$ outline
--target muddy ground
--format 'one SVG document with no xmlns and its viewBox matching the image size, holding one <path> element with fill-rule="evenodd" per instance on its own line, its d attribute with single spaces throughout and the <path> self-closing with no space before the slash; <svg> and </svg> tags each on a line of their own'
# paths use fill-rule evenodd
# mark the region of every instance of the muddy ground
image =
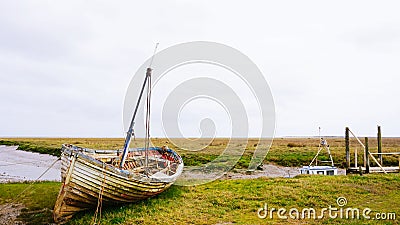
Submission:
<svg viewBox="0 0 400 225">
<path fill-rule="evenodd" d="M 24 223 L 16 218 L 20 215 L 21 211 L 24 207 L 22 204 L 13 204 L 9 203 L 11 204 L 5 204 L 1 205 L 0 203 L 0 224 L 5 225 L 21 225 Z"/>
</svg>

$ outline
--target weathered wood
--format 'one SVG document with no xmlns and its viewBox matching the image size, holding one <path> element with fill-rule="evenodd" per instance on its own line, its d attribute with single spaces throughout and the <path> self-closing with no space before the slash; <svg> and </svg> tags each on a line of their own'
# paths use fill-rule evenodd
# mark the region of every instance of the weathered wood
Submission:
<svg viewBox="0 0 400 225">
<path fill-rule="evenodd" d="M 385 155 L 400 155 L 400 152 L 390 152 L 376 153 L 371 153 L 370 151 L 370 154 L 374 155 L 378 154 Z"/>
<path fill-rule="evenodd" d="M 349 133 L 349 129 L 347 126 L 345 129 L 345 143 L 346 159 L 346 168 L 350 168 L 350 146 Z"/>
<path fill-rule="evenodd" d="M 355 139 L 356 137 L 356 140 L 360 143 L 361 147 L 362 145 L 364 149 L 365 147 L 365 146 L 359 138 L 349 129 L 350 134 L 352 134 Z"/>
<path fill-rule="evenodd" d="M 349 168 L 347 171 L 347 173 L 352 174 L 358 174 L 360 170 L 360 167 L 362 168 L 361 169 L 365 174 L 366 168 L 361 166 L 358 167 L 359 168 L 353 167 Z M 387 173 L 398 173 L 400 172 L 399 167 L 395 167 L 391 166 L 393 167 L 383 167 L 383 168 L 386 172 Z M 384 173 L 381 167 L 371 167 L 370 165 L 369 169 L 369 173 Z"/>
<path fill-rule="evenodd" d="M 347 128 L 346 131 L 347 129 L 360 144 L 364 149 L 364 157 L 363 155 L 364 159 L 364 167 L 366 167 L 367 155 L 365 151 L 365 146 L 362 142 L 351 130 Z"/>
<path fill-rule="evenodd" d="M 382 143 L 381 128 L 382 127 L 378 126 L 377 140 L 378 142 L 378 153 L 382 153 Z M 379 161 L 382 165 L 383 163 L 383 161 L 382 154 L 380 154 L 378 155 Z"/>
<path fill-rule="evenodd" d="M 386 175 L 387 173 L 385 169 L 384 169 L 382 165 L 377 161 L 379 160 L 375 160 L 377 159 L 373 156 L 374 155 L 369 152 L 369 153 L 368 157 L 369 155 L 381 169 L 383 173 L 384 172 Z"/>
<path fill-rule="evenodd" d="M 354 162 L 355 160 L 355 167 L 358 167 L 358 161 L 357 152 L 357 148 L 355 148 L 354 157 L 355 157 Z"/>
<path fill-rule="evenodd" d="M 162 192 L 172 185 L 172 184 L 181 173 L 183 168 L 183 163 L 181 157 L 170 149 L 170 159 L 165 159 L 161 153 L 159 153 L 160 148 L 152 148 L 151 160 L 157 163 L 161 163 L 168 162 L 168 167 L 163 167 L 159 166 L 155 167 L 157 173 L 165 173 L 165 177 L 161 178 L 144 175 L 141 167 L 127 170 L 116 168 L 120 166 L 105 163 L 113 160 L 107 160 L 107 157 L 114 158 L 119 154 L 115 151 L 94 151 L 89 149 L 85 149 L 70 145 L 63 145 L 62 152 L 62 180 L 64 181 L 55 205 L 53 217 L 56 223 L 66 223 L 76 212 L 96 207 L 98 203 L 99 193 L 102 189 L 102 204 L 105 205 L 133 202 L 154 196 Z M 174 170 L 172 176 L 169 170 Z"/>
<path fill-rule="evenodd" d="M 366 169 L 366 173 L 369 173 L 370 166 L 369 157 L 368 158 L 369 154 L 369 148 L 368 141 L 368 137 L 365 137 L 365 155 L 366 155 L 365 159 L 366 167 L 365 165 Z"/>
<path fill-rule="evenodd" d="M 73 157 L 71 161 L 70 165 L 67 170 L 64 180 L 56 201 L 55 206 L 53 213 L 53 217 L 55 222 L 62 222 L 58 219 L 62 218 L 66 221 L 72 217 L 72 213 L 68 213 L 68 207 L 64 202 L 67 198 L 69 186 L 68 186 L 71 180 L 72 173 L 74 169 L 74 166 L 76 161 L 76 157 Z"/>
</svg>

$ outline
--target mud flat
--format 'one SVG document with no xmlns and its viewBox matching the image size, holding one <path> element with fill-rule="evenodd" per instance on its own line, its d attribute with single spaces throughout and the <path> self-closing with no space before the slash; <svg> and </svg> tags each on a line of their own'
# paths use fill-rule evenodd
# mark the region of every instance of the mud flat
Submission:
<svg viewBox="0 0 400 225">
<path fill-rule="evenodd" d="M 0 183 L 14 182 L 31 181 L 38 179 L 40 175 L 44 172 L 51 166 L 52 166 L 39 180 L 42 181 L 46 180 L 51 181 L 60 181 L 60 174 L 61 164 L 57 157 L 45 154 L 34 153 L 25 151 L 17 150 L 18 146 L 0 146 Z M 53 165 L 52 164 L 56 161 L 58 161 Z"/>
</svg>

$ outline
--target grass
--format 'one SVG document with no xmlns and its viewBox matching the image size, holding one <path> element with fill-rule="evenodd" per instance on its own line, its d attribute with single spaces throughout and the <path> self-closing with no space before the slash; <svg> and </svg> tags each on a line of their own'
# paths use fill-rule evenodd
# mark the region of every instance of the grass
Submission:
<svg viewBox="0 0 400 225">
<path fill-rule="evenodd" d="M 376 221 L 363 219 L 357 220 L 335 219 L 329 219 L 327 213 L 324 219 L 315 221 L 311 219 L 297 220 L 284 220 L 277 218 L 277 213 L 272 218 L 261 219 L 257 217 L 257 210 L 267 202 L 269 208 L 295 208 L 300 209 L 313 207 L 317 210 L 328 206 L 337 207 L 336 199 L 341 196 L 346 197 L 348 202 L 344 208 L 349 207 L 362 209 L 369 207 L 372 211 L 370 215 L 374 216 L 377 212 L 393 212 L 400 216 L 400 174 L 379 175 L 372 174 L 361 176 L 354 175 L 348 176 L 301 176 L 290 179 L 279 178 L 271 179 L 264 178 L 239 180 L 218 180 L 201 186 L 187 187 L 174 186 L 163 193 L 153 198 L 133 204 L 102 208 L 101 225 L 118 224 L 218 224 L 225 223 L 248 224 L 297 224 L 301 222 L 316 224 L 380 224 Z M 50 222 L 51 214 L 49 210 L 53 207 L 60 183 L 54 182 L 43 182 L 34 184 L 17 200 L 29 208 L 19 218 L 30 224 L 45 224 Z M 31 184 L 28 183 L 21 183 L 17 184 L 0 184 L 0 203 L 9 202 L 24 189 Z M 94 214 L 93 210 L 77 214 L 68 224 L 91 224 Z M 398 224 L 400 220 L 387 220 L 388 224 Z M 31 211 L 41 212 L 41 214 L 28 213 Z"/>
<path fill-rule="evenodd" d="M 18 149 L 26 151 L 42 153 L 43 154 L 48 154 L 56 156 L 60 156 L 61 154 L 60 150 L 60 146 L 55 144 L 56 143 L 52 143 L 41 141 L 33 141 L 35 142 L 24 140 L 13 139 L 11 140 L 0 140 L 0 145 L 16 146 L 17 145 L 19 146 Z"/>
<path fill-rule="evenodd" d="M 279 165 L 286 166 L 300 166 L 307 165 L 315 155 L 318 149 L 318 138 L 276 138 L 265 160 L 267 162 L 274 162 Z M 327 140 L 330 146 L 331 153 L 336 166 L 344 168 L 346 163 L 345 154 L 345 145 L 344 138 L 328 138 Z M 400 144 L 400 138 L 383 138 L 383 152 L 399 152 Z M 358 150 L 358 163 L 362 165 L 363 161 L 361 153 L 363 150 L 362 146 L 353 138 L 351 138 L 350 143 L 351 164 L 354 165 L 354 152 L 356 147 Z M 398 156 L 388 155 L 383 155 L 384 166 L 399 166 L 399 160 Z M 369 138 L 369 148 L 370 152 L 377 152 L 377 140 L 373 138 Z M 326 151 L 322 151 L 322 155 L 320 160 L 326 160 L 328 159 Z M 376 166 L 372 159 L 370 158 L 371 166 Z"/>
<path fill-rule="evenodd" d="M 59 156 L 60 152 L 60 146 L 64 143 L 69 143 L 84 147 L 98 149 L 121 149 L 124 143 L 123 138 L 1 138 L 0 145 L 20 145 L 19 149 L 24 150 L 42 153 L 46 153 Z M 318 138 L 275 138 L 264 163 L 274 163 L 283 166 L 290 166 L 299 167 L 308 164 L 317 152 L 319 142 Z M 166 145 L 180 153 L 184 161 L 186 166 L 197 166 L 211 161 L 221 154 L 228 144 L 228 139 L 221 138 L 213 140 L 199 140 L 198 142 L 179 139 L 175 139 L 169 140 L 155 137 L 152 141 L 154 145 L 159 146 Z M 268 144 L 267 140 L 262 140 L 259 144 L 257 139 L 249 139 L 247 143 L 242 139 L 234 139 L 230 142 L 234 148 L 245 148 L 244 154 L 235 167 L 238 169 L 246 169 L 248 166 L 256 147 L 266 148 Z M 344 138 L 327 138 L 336 167 L 344 168 L 345 164 L 345 147 Z M 400 144 L 400 138 L 383 138 L 383 152 L 399 152 Z M 356 147 L 359 153 L 358 158 L 359 164 L 363 163 L 361 154 L 362 148 L 355 139 L 351 139 L 351 160 L 354 164 L 354 151 Z M 383 155 L 384 166 L 399 166 L 399 156 L 387 155 Z M 370 152 L 377 152 L 377 143 L 376 139 L 370 138 Z M 131 145 L 143 147 L 142 139 L 137 139 Z M 184 149 L 196 149 L 201 148 L 198 146 L 208 146 L 199 151 L 189 151 Z M 325 151 L 323 151 L 320 160 L 328 160 Z M 371 166 L 375 166 L 373 160 L 371 160 Z"/>
<path fill-rule="evenodd" d="M 348 207 L 371 208 L 373 216 L 378 212 L 395 212 L 400 219 L 400 174 L 370 174 L 361 176 L 357 175 L 328 177 L 324 176 L 301 176 L 290 179 L 279 178 L 271 179 L 218 180 L 201 186 L 187 187 L 174 186 L 163 193 L 153 198 L 133 204 L 114 207 L 104 207 L 100 224 L 216 224 L 220 223 L 255 224 L 296 224 L 300 223 L 323 224 L 381 224 L 377 220 L 364 220 L 326 219 L 316 221 L 308 219 L 304 220 L 280 220 L 275 213 L 274 219 L 261 219 L 257 217 L 257 209 L 267 203 L 269 208 L 297 208 L 314 207 L 318 210 L 323 207 L 336 206 L 336 198 L 340 196 L 346 197 L 348 201 Z M 32 184 L 24 183 L 0 184 L 0 205 L 12 202 L 20 202 L 26 207 L 19 218 L 29 224 L 47 224 L 52 222 L 51 210 L 54 206 L 55 200 L 61 184 L 56 182 L 41 182 Z M 317 151 L 318 139 L 306 138 L 276 138 L 264 162 L 287 166 L 300 166 L 308 164 Z M 84 147 L 100 149 L 119 149 L 123 144 L 123 139 L 79 138 L 2 138 L 0 144 L 14 145 L 18 143 L 24 150 L 49 153 L 55 155 L 59 154 L 59 150 L 62 143 L 70 143 Z M 201 165 L 214 159 L 227 147 L 227 139 L 215 139 L 204 149 L 200 151 L 187 151 L 183 149 L 195 146 L 192 142 L 189 146 L 179 145 L 179 140 L 153 139 L 153 145 L 167 145 L 176 150 L 183 156 L 185 165 Z M 245 143 L 240 140 L 233 140 L 232 146 L 242 147 L 246 149 L 236 168 L 247 168 L 256 146 L 265 147 L 266 143 L 257 143 L 256 139 Z M 339 138 L 328 139 L 335 163 L 340 166 L 344 165 L 345 160 L 344 149 L 344 140 Z M 400 138 L 383 138 L 383 152 L 398 152 L 400 144 Z M 90 211 L 76 215 L 68 224 L 91 224 L 94 212 Z M 398 165 L 398 158 L 384 156 L 385 165 Z M 354 140 L 351 140 L 351 153 L 353 158 L 354 148 L 362 149 Z M 370 145 L 371 152 L 376 152 L 376 140 L 371 140 Z M 399 218 L 395 221 L 384 221 L 388 224 L 399 224 Z M 139 146 L 141 140 L 136 140 L 133 144 Z M 21 196 L 17 197 L 20 192 L 29 187 Z M 203 141 L 200 145 L 205 145 L 207 141 Z M 362 163 L 361 155 L 358 163 Z"/>
<path fill-rule="evenodd" d="M 44 182 L 30 183 L 24 182 L 26 183 L 16 183 L 0 184 L 0 210 L 4 204 L 9 203 L 19 203 L 23 204 L 25 208 L 22 211 L 18 219 L 23 221 L 27 224 L 47 224 L 52 222 L 52 210 L 61 185 L 61 183 L 57 182 Z"/>
</svg>

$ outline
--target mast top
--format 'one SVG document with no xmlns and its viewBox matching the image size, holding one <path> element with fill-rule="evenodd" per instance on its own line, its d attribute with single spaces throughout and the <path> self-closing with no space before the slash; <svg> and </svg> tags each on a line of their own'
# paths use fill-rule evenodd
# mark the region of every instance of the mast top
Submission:
<svg viewBox="0 0 400 225">
<path fill-rule="evenodd" d="M 148 67 L 146 72 L 146 76 L 150 76 L 152 71 L 152 68 Z"/>
</svg>

